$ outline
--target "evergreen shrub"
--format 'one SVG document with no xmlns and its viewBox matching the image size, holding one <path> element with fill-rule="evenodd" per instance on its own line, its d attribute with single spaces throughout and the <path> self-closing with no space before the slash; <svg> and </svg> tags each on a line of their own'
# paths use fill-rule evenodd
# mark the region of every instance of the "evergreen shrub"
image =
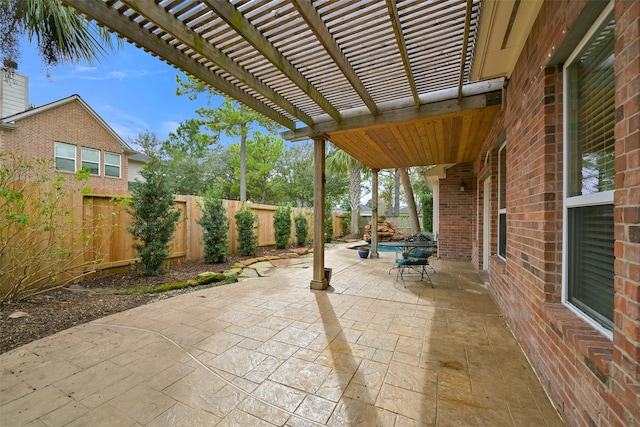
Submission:
<svg viewBox="0 0 640 427">
<path fill-rule="evenodd" d="M 145 275 L 158 275 L 164 272 L 166 268 L 164 262 L 169 254 L 169 243 L 175 231 L 177 222 L 182 211 L 175 208 L 175 202 L 167 179 L 160 161 L 153 156 L 151 160 L 142 170 L 141 174 L 144 180 L 132 188 L 132 195 L 130 204 L 127 210 L 132 216 L 132 224 L 129 231 L 138 242 L 133 245 L 142 264 L 138 266 Z"/>
<path fill-rule="evenodd" d="M 325 241 L 328 243 L 332 241 L 333 239 L 333 231 L 334 233 L 333 225 L 332 208 L 328 205 L 327 204 L 325 211 L 325 227 L 324 225 Z"/>
<path fill-rule="evenodd" d="M 275 211 L 274 218 L 274 227 L 276 243 L 276 249 L 284 249 L 286 246 L 291 236 L 291 228 L 292 224 L 291 215 L 291 206 L 284 206 L 282 207 L 277 207 Z"/>
<path fill-rule="evenodd" d="M 257 244 L 257 237 L 254 231 L 254 224 L 258 221 L 257 217 L 248 207 L 244 206 L 236 212 L 235 217 L 238 236 L 239 250 L 241 256 L 248 256 L 255 255 Z"/>
<path fill-rule="evenodd" d="M 309 225 L 307 217 L 301 212 L 295 218 L 294 217 L 297 246 L 306 246 L 308 242 Z"/>
<path fill-rule="evenodd" d="M 204 258 L 206 263 L 218 263 L 225 262 L 227 256 L 229 244 L 228 239 L 229 221 L 222 200 L 218 198 L 209 190 L 203 198 L 202 213 L 202 217 L 196 221 L 203 229 Z"/>
</svg>

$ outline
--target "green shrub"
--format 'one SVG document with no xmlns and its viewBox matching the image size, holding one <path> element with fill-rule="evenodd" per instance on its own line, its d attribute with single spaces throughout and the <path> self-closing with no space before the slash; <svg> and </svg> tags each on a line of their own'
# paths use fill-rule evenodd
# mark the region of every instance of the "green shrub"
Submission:
<svg viewBox="0 0 640 427">
<path fill-rule="evenodd" d="M 299 213 L 294 219 L 297 245 L 300 246 L 306 246 L 308 241 L 309 226 L 307 217 L 303 213 Z"/>
<path fill-rule="evenodd" d="M 196 221 L 203 229 L 204 257 L 206 263 L 220 263 L 226 260 L 229 245 L 228 240 L 229 221 L 221 199 L 214 197 L 213 192 L 207 192 L 203 198 L 202 217 Z"/>
<path fill-rule="evenodd" d="M 431 232 L 433 231 L 433 197 L 431 193 L 425 193 L 420 196 L 422 206 L 423 226 L 424 231 Z"/>
<path fill-rule="evenodd" d="M 174 208 L 175 202 L 162 166 L 157 158 L 153 157 L 140 172 L 145 180 L 132 188 L 131 204 L 127 210 L 132 216 L 132 224 L 129 231 L 138 242 L 133 245 L 142 264 L 141 269 L 147 275 L 159 274 L 165 271 L 164 259 L 169 255 L 169 243 L 175 230 L 177 222 L 180 216 L 180 210 Z"/>
<path fill-rule="evenodd" d="M 91 191 L 81 183 L 89 178 L 89 170 L 83 168 L 70 179 L 55 172 L 53 159 L 29 159 L 0 151 L 0 301 L 17 301 L 63 286 L 93 270 L 94 266 L 100 263 L 101 248 L 99 242 L 107 240 L 112 229 L 106 224 L 102 215 L 74 218 L 74 211 L 82 210 L 83 197 L 74 197 Z M 106 239 L 95 239 L 99 234 Z M 92 254 L 92 258 L 86 259 L 86 254 Z"/>
<path fill-rule="evenodd" d="M 238 236 L 239 250 L 241 256 L 248 256 L 255 255 L 257 244 L 257 237 L 254 231 L 254 224 L 259 220 L 248 207 L 244 206 L 236 212 L 235 217 Z"/>
<path fill-rule="evenodd" d="M 325 211 L 325 227 L 324 225 L 325 241 L 328 243 L 332 241 L 333 239 L 333 223 L 332 210 L 331 206 L 327 205 Z"/>
<path fill-rule="evenodd" d="M 284 207 L 277 207 L 275 211 L 274 218 L 274 227 L 276 243 L 276 249 L 284 249 L 286 246 L 291 236 L 291 228 L 292 224 L 291 215 L 291 206 L 286 206 Z"/>
</svg>

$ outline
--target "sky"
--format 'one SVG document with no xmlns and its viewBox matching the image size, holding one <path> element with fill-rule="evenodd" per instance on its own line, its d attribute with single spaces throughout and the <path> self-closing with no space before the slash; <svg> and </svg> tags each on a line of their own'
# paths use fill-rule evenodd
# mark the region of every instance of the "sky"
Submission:
<svg viewBox="0 0 640 427">
<path fill-rule="evenodd" d="M 176 74 L 184 78 L 184 74 L 180 71 L 132 44 L 127 43 L 115 53 L 110 53 L 95 63 L 63 64 L 47 70 L 35 46 L 23 40 L 17 72 L 28 76 L 28 105 L 40 106 L 76 94 L 80 96 L 120 137 L 129 142 L 142 132 L 149 131 L 155 133 L 160 141 L 167 140 L 169 132 L 175 130 L 180 123 L 188 119 L 197 117 L 195 110 L 207 105 L 206 97 L 202 96 L 194 101 L 185 96 L 176 96 Z"/>
</svg>

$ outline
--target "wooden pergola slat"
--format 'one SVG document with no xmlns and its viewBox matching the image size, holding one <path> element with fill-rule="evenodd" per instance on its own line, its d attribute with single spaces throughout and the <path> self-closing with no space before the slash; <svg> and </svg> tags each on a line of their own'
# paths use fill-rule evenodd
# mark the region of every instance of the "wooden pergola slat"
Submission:
<svg viewBox="0 0 640 427">
<path fill-rule="evenodd" d="M 144 29 L 133 20 L 126 19 L 114 9 L 109 7 L 101 1 L 71 0 L 65 0 L 65 2 L 87 16 L 103 25 L 112 29 L 150 52 L 179 67 L 190 74 L 249 107 L 280 124 L 292 130 L 296 128 L 294 121 L 276 111 L 216 74 L 197 61 L 182 53 L 173 46 L 161 41 L 158 37 Z"/>
<path fill-rule="evenodd" d="M 178 39 L 187 46 L 230 73 L 247 85 L 251 87 L 278 106 L 309 126 L 313 125 L 313 119 L 271 88 L 259 80 L 255 76 L 239 65 L 210 43 L 206 43 L 198 33 L 190 30 L 183 22 L 175 18 L 173 14 L 169 13 L 151 0 L 120 0 L 125 4 L 150 20 Z"/>
<path fill-rule="evenodd" d="M 225 1 L 209 0 L 203 0 L 211 9 L 239 34 L 252 44 L 255 48 L 313 100 L 336 121 L 340 121 L 340 113 L 297 69 L 291 62 L 280 53 L 266 37 L 262 35 L 250 21 L 233 5 L 229 2 Z"/>
<path fill-rule="evenodd" d="M 378 115 L 378 109 L 375 102 L 369 93 L 353 68 L 346 58 L 339 46 L 324 24 L 322 20 L 309 0 L 294 0 L 294 5 L 334 61 L 336 65 L 345 76 L 368 107 L 371 114 Z"/>
</svg>

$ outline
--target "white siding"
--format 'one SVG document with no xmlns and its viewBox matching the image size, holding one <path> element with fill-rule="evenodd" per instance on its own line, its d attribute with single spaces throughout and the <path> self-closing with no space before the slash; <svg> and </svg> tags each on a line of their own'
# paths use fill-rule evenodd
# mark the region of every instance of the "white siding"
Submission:
<svg viewBox="0 0 640 427">
<path fill-rule="evenodd" d="M 28 77 L 22 74 L 14 73 L 12 77 L 8 78 L 3 71 L 0 75 L 0 118 L 10 116 L 27 110 L 28 104 Z"/>
</svg>

